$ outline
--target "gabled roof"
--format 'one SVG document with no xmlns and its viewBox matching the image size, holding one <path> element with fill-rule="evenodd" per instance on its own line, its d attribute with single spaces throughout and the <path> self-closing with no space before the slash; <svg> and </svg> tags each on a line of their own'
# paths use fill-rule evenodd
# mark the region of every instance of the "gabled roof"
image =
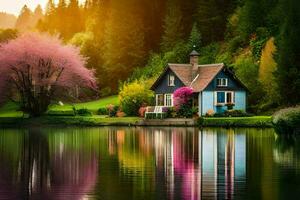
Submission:
<svg viewBox="0 0 300 200">
<path fill-rule="evenodd" d="M 195 80 L 191 83 L 190 87 L 192 87 L 195 92 L 200 92 L 204 90 L 211 82 L 220 71 L 225 67 L 223 63 L 219 63 L 221 64 L 202 65 L 199 65 L 198 67 L 198 71 L 197 73 L 198 75 Z"/>
<path fill-rule="evenodd" d="M 168 70 L 169 68 L 176 75 L 185 86 L 188 86 L 193 88 L 194 92 L 200 92 L 204 90 L 211 82 L 217 75 L 219 72 L 225 68 L 233 77 L 233 78 L 247 90 L 248 90 L 236 77 L 233 72 L 232 72 L 225 67 L 224 63 L 219 63 L 217 64 L 198 65 L 198 71 L 196 72 L 196 76 L 193 81 L 192 78 L 192 65 L 190 64 L 168 64 L 168 65 L 165 70 L 152 86 L 151 89 L 154 89 L 155 87 L 160 81 Z"/>
</svg>

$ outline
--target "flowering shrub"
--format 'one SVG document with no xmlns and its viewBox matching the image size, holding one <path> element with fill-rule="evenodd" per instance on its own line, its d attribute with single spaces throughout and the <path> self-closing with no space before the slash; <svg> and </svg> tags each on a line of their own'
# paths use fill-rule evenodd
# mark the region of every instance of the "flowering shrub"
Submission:
<svg viewBox="0 0 300 200">
<path fill-rule="evenodd" d="M 145 117 L 145 114 L 147 110 L 147 107 L 143 106 L 141 108 L 140 106 L 139 113 L 140 118 L 141 117 Z"/>
<path fill-rule="evenodd" d="M 193 115 L 192 105 L 193 89 L 189 87 L 181 87 L 175 91 L 173 95 L 174 101 L 174 107 L 177 112 L 177 115 L 180 117 L 192 117 Z"/>
<path fill-rule="evenodd" d="M 182 87 L 178 89 L 174 92 L 173 96 L 174 100 L 174 107 L 179 110 L 182 105 L 186 105 L 191 103 L 193 93 L 193 89 L 189 87 Z"/>
</svg>

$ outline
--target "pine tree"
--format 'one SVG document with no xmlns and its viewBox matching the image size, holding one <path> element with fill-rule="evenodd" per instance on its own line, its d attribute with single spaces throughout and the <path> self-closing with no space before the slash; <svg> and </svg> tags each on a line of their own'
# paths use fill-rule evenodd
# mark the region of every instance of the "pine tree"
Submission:
<svg viewBox="0 0 300 200">
<path fill-rule="evenodd" d="M 202 46 L 202 37 L 200 32 L 198 28 L 196 23 L 195 22 L 192 28 L 192 31 L 191 31 L 188 43 L 188 47 L 190 51 L 193 50 L 195 50 L 200 53 L 200 50 Z"/>
<path fill-rule="evenodd" d="M 103 53 L 104 51 L 105 68 L 107 73 L 110 74 L 110 85 L 115 92 L 118 88 L 118 82 L 121 81 L 126 80 L 127 78 L 132 72 L 134 68 L 142 66 L 145 61 L 146 57 L 144 46 L 144 35 L 145 31 L 143 22 L 139 14 L 138 0 L 128 0 L 125 2 L 122 0 L 117 1 L 113 1 L 111 5 L 111 12 L 109 20 L 107 23 L 106 27 Z"/>
<path fill-rule="evenodd" d="M 42 19 L 44 15 L 43 16 L 43 11 L 41 5 L 38 5 L 35 9 L 33 15 L 33 26 L 36 26 L 38 22 Z"/>
<path fill-rule="evenodd" d="M 278 65 L 276 75 L 277 81 L 282 99 L 282 102 L 289 105 L 297 105 L 300 101 L 300 44 L 300 37 L 299 39 L 300 31 L 300 11 L 300 2 L 297 0 L 281 0 L 282 10 L 286 11 L 282 15 L 283 22 L 281 26 L 280 35 L 277 39 L 277 43 L 278 51 L 276 56 L 276 60 Z"/>
<path fill-rule="evenodd" d="M 179 1 L 177 0 L 168 0 L 167 3 L 167 12 L 164 21 L 164 33 L 162 39 L 161 48 L 162 46 L 162 51 L 166 52 L 172 50 L 176 45 L 178 43 L 183 40 L 183 31 L 182 20 L 183 16 L 182 12 L 180 8 Z"/>
<path fill-rule="evenodd" d="M 222 18 L 216 4 L 215 0 L 199 0 L 198 5 L 198 7 L 196 17 L 197 17 L 196 21 L 203 37 L 203 41 L 205 45 L 211 42 L 221 40 L 225 30 L 220 30 L 220 26 L 222 19 Z"/>
<path fill-rule="evenodd" d="M 68 6 L 67 7 L 66 13 L 67 17 L 66 16 L 67 23 L 65 23 L 65 26 L 63 30 L 66 30 L 63 32 L 65 32 L 63 36 L 66 40 L 70 39 L 76 33 L 80 32 L 84 30 L 85 24 L 82 17 L 81 7 L 80 9 L 78 0 L 70 0 L 70 2 Z"/>
<path fill-rule="evenodd" d="M 33 13 L 32 12 L 27 6 L 28 5 L 24 5 L 16 22 L 16 27 L 18 30 L 23 31 L 31 29 L 33 27 L 32 22 Z"/>
</svg>

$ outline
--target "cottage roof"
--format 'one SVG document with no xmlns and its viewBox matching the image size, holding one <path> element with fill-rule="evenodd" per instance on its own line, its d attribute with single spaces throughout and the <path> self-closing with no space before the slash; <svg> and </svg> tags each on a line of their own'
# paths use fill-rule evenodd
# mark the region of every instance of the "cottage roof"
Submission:
<svg viewBox="0 0 300 200">
<path fill-rule="evenodd" d="M 152 88 L 153 90 L 163 77 L 164 75 L 168 70 L 169 69 L 175 73 L 175 74 L 185 86 L 188 86 L 193 88 L 194 92 L 200 92 L 204 90 L 212 81 L 217 75 L 220 71 L 224 69 L 230 73 L 235 80 L 239 83 L 247 90 L 249 90 L 237 79 L 238 78 L 234 75 L 235 74 L 225 67 L 224 63 L 211 64 L 203 65 L 198 65 L 198 67 L 197 72 L 193 75 L 197 75 L 193 78 L 192 64 L 173 64 L 169 63 L 164 72 L 161 75 L 156 81 L 151 88 Z"/>
<path fill-rule="evenodd" d="M 192 78 L 192 72 L 191 67 L 193 67 L 189 64 L 168 64 L 169 67 L 183 83 L 187 86 L 188 86 L 192 87 L 195 92 L 199 92 L 204 90 L 219 72 L 223 69 L 224 65 L 225 64 L 221 63 L 220 64 L 200 65 L 198 65 L 198 68 L 197 75 L 193 81 Z"/>
</svg>

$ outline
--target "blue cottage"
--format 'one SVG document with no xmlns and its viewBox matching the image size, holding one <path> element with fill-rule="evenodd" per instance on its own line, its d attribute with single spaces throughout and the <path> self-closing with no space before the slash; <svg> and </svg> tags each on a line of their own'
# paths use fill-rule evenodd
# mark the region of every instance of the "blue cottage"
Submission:
<svg viewBox="0 0 300 200">
<path fill-rule="evenodd" d="M 198 65 L 199 54 L 194 50 L 190 55 L 190 64 L 168 64 L 164 71 L 156 81 L 151 88 L 156 93 L 156 106 L 162 106 L 169 107 L 173 106 L 173 94 L 175 90 L 181 87 L 189 87 L 193 88 L 194 92 L 193 105 L 199 109 L 199 116 L 204 116 L 207 112 L 222 113 L 230 108 L 233 109 L 246 111 L 247 101 L 247 94 L 248 90 L 240 80 L 235 75 L 235 74 L 222 63 L 216 64 Z"/>
</svg>

